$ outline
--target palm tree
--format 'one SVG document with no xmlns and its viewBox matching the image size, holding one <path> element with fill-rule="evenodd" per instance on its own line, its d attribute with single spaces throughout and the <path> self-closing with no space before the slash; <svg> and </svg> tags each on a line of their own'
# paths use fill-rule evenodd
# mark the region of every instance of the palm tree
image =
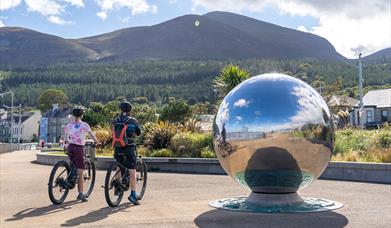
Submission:
<svg viewBox="0 0 391 228">
<path fill-rule="evenodd" d="M 219 97 L 223 97 L 227 94 L 235 87 L 242 82 L 249 78 L 250 78 L 250 74 L 246 70 L 242 69 L 235 65 L 230 64 L 224 67 L 214 81 L 214 86 L 216 90 L 218 93 Z"/>
</svg>

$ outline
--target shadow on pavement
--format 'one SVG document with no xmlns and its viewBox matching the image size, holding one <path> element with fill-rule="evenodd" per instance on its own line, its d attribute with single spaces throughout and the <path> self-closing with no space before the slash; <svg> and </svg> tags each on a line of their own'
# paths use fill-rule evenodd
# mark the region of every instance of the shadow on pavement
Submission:
<svg viewBox="0 0 391 228">
<path fill-rule="evenodd" d="M 5 221 L 14 221 L 23 219 L 29 217 L 33 217 L 42 216 L 54 213 L 60 212 L 66 210 L 71 209 L 70 205 L 71 206 L 80 203 L 82 203 L 78 200 L 74 200 L 72 201 L 66 202 L 60 205 L 51 205 L 43 207 L 37 208 L 29 208 L 21 211 L 13 215 L 13 217 L 11 218 L 6 219 Z"/>
<path fill-rule="evenodd" d="M 109 206 L 90 212 L 87 214 L 68 220 L 63 224 L 60 225 L 63 226 L 77 226 L 83 224 L 89 223 L 93 223 L 97 221 L 102 220 L 106 218 L 110 215 L 134 206 L 132 203 L 129 202 L 114 208 Z"/>
<path fill-rule="evenodd" d="M 315 228 L 330 227 L 337 228 L 344 227 L 349 223 L 348 219 L 343 215 L 330 211 L 314 213 L 281 214 L 257 213 L 236 212 L 232 211 L 218 209 L 214 209 L 198 216 L 193 222 L 199 227 L 250 227 L 265 227 L 272 228 L 277 227 L 281 228 L 288 227 L 317 227 Z"/>
</svg>

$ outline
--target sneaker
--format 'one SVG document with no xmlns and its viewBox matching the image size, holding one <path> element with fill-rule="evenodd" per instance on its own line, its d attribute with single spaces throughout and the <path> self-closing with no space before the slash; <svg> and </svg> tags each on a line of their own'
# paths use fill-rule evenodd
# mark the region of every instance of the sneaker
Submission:
<svg viewBox="0 0 391 228">
<path fill-rule="evenodd" d="M 87 202 L 88 201 L 86 195 L 82 193 L 79 193 L 78 197 L 77 195 L 77 200 L 81 200 L 83 202 Z"/>
<path fill-rule="evenodd" d="M 139 205 L 140 204 L 138 200 L 137 196 L 136 196 L 132 194 L 130 194 L 128 198 L 128 200 L 134 204 L 135 205 Z"/>
</svg>

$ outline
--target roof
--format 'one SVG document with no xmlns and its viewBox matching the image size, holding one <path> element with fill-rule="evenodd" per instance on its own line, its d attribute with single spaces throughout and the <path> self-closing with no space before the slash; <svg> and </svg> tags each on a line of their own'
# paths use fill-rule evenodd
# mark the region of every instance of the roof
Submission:
<svg viewBox="0 0 391 228">
<path fill-rule="evenodd" d="M 35 114 L 33 113 L 35 112 L 26 112 L 21 115 L 21 123 L 25 122 L 28 119 Z M 13 120 L 14 124 L 19 123 L 19 121 L 20 115 L 15 113 L 14 115 L 13 113 Z M 6 118 L 5 119 L 6 122 L 9 123 L 11 122 L 11 113 L 8 113 Z"/>
<path fill-rule="evenodd" d="M 352 107 L 356 105 L 359 101 L 359 100 L 346 96 L 341 96 L 333 95 L 329 102 L 329 105 L 332 106 L 348 106 Z"/>
<path fill-rule="evenodd" d="M 384 89 L 380 90 L 372 90 L 367 93 L 363 98 L 364 107 L 365 106 L 375 106 L 378 108 L 391 107 L 391 89 Z"/>
<path fill-rule="evenodd" d="M 45 113 L 44 113 L 43 117 L 50 118 L 68 118 L 69 114 L 70 116 L 71 110 L 72 109 L 53 109 L 55 110 L 51 110 Z"/>
</svg>

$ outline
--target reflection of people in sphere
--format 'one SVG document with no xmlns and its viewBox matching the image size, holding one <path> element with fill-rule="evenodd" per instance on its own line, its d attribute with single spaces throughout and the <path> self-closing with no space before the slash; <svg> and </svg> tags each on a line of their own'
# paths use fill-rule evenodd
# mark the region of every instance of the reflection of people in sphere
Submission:
<svg viewBox="0 0 391 228">
<path fill-rule="evenodd" d="M 221 136 L 222 134 L 222 139 L 225 144 L 226 140 L 226 133 L 225 124 L 224 122 L 222 129 Z"/>
</svg>

